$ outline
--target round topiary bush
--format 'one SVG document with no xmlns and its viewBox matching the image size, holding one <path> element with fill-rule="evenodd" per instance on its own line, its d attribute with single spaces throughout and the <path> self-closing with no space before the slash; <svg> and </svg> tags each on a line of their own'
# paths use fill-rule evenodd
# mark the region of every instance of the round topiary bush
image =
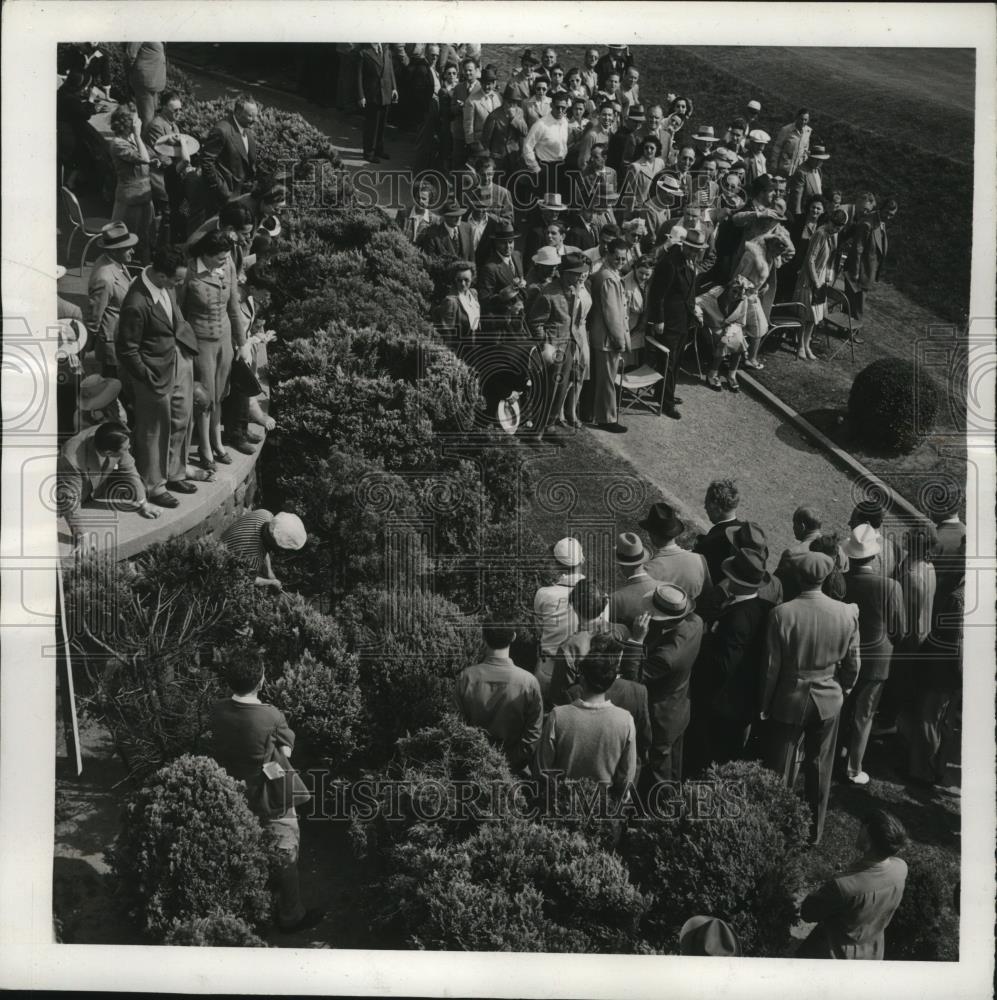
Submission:
<svg viewBox="0 0 997 1000">
<path fill-rule="evenodd" d="M 214 947 L 248 947 L 265 948 L 266 944 L 245 921 L 230 914 L 220 914 L 179 922 L 173 925 L 164 938 L 163 944 L 181 946 Z"/>
<path fill-rule="evenodd" d="M 901 902 L 885 931 L 885 958 L 892 960 L 923 961 L 959 961 L 959 917 L 952 906 L 952 888 L 959 878 L 958 862 L 941 863 L 938 850 L 931 851 L 916 843 L 910 843 L 898 853 L 908 864 L 908 874 Z"/>
<path fill-rule="evenodd" d="M 933 428 L 938 408 L 938 393 L 935 384 L 923 368 L 909 361 L 893 358 L 880 358 L 869 365 L 855 377 L 848 400 L 848 416 L 852 433 L 864 444 L 876 450 L 905 453 L 914 449 Z"/>
<path fill-rule="evenodd" d="M 234 781 L 212 758 L 184 755 L 158 771 L 146 785 L 129 797 L 124 806 L 122 828 L 110 854 L 110 864 L 132 917 L 145 932 L 158 939 L 175 923 L 228 913 L 252 926 L 267 920 L 270 911 L 269 874 L 273 853 L 270 840 L 246 802 L 242 783 Z"/>
<path fill-rule="evenodd" d="M 685 782 L 679 816 L 664 815 L 631 823 L 620 847 L 637 885 L 655 898 L 643 926 L 644 936 L 655 945 L 677 955 L 679 930 L 686 919 L 697 914 L 711 914 L 727 921 L 739 939 L 743 954 L 751 956 L 784 956 L 790 942 L 790 929 L 796 921 L 796 899 L 802 880 L 802 858 L 807 848 L 810 818 L 805 804 L 782 784 L 777 775 L 754 763 L 737 762 L 709 770 L 706 783 Z"/>
</svg>

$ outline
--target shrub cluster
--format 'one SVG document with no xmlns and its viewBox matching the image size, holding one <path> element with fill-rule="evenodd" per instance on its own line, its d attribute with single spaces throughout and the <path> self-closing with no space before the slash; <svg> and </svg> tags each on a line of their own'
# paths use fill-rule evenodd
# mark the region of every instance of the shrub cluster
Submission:
<svg viewBox="0 0 997 1000">
<path fill-rule="evenodd" d="M 935 384 L 923 367 L 902 359 L 880 358 L 870 364 L 855 377 L 848 400 L 848 417 L 853 434 L 863 443 L 876 450 L 906 453 L 912 451 L 932 429 L 938 412 L 938 393 Z"/>
<path fill-rule="evenodd" d="M 218 914 L 176 923 L 165 936 L 163 943 L 169 945 L 207 947 L 266 947 L 265 943 L 243 919 L 227 914 Z"/>
</svg>

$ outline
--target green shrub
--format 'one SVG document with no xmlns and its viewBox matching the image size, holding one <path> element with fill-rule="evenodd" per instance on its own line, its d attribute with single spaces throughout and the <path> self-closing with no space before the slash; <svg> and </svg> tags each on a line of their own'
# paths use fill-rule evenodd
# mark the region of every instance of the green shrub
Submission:
<svg viewBox="0 0 997 1000">
<path fill-rule="evenodd" d="M 952 891 L 959 877 L 958 863 L 941 858 L 940 852 L 911 842 L 899 853 L 908 865 L 908 875 L 902 900 L 885 932 L 885 958 L 892 960 L 925 961 L 959 961 L 959 917 L 952 907 Z"/>
<path fill-rule="evenodd" d="M 880 358 L 861 371 L 854 380 L 848 400 L 848 416 L 852 432 L 863 444 L 876 450 L 906 453 L 912 451 L 933 428 L 938 408 L 938 394 L 934 383 L 923 367 L 902 359 Z"/>
<path fill-rule="evenodd" d="M 803 802 L 785 788 L 776 776 L 754 763 L 740 762 L 709 770 L 707 779 L 727 781 L 725 792 L 712 785 L 684 784 L 685 801 L 696 801 L 696 809 L 685 808 L 678 818 L 661 817 L 633 822 L 628 828 L 621 847 L 637 885 L 655 897 L 643 927 L 646 938 L 672 953 L 678 953 L 678 933 L 684 921 L 694 914 L 708 913 L 726 920 L 738 936 L 744 955 L 777 956 L 785 954 L 796 917 L 796 898 L 802 879 L 801 859 L 806 847 L 809 816 Z"/>
<path fill-rule="evenodd" d="M 428 846 L 406 841 L 393 851 L 394 873 L 386 882 L 386 897 L 395 903 L 375 928 L 397 946 L 444 950 L 483 950 L 576 953 L 651 953 L 651 949 L 637 931 L 649 900 L 628 881 L 627 870 L 620 859 L 598 849 L 582 835 L 518 819 L 507 822 L 484 824 L 473 836 L 458 845 Z"/>
<path fill-rule="evenodd" d="M 511 783 L 513 779 L 505 755 L 491 744 L 483 730 L 464 725 L 456 715 L 446 714 L 439 723 L 398 740 L 396 753 L 384 771 L 374 776 L 394 785 L 381 784 L 374 815 L 351 818 L 350 837 L 355 857 L 365 862 L 369 872 L 381 874 L 391 850 L 406 838 L 427 845 L 461 841 L 475 831 L 482 821 L 517 815 L 521 802 Z M 381 898 L 372 907 L 390 907 L 389 900 Z M 387 789 L 401 785 L 406 791 L 397 794 Z M 463 786 L 458 794 L 455 782 Z"/>
<path fill-rule="evenodd" d="M 476 623 L 447 600 L 418 589 L 390 591 L 362 587 L 353 592 L 336 610 L 347 644 L 360 656 L 360 684 L 364 700 L 365 728 L 370 738 L 370 760 L 376 763 L 389 759 L 399 738 L 424 727 L 437 725 L 452 706 L 453 680 L 464 667 L 479 660 L 480 642 Z"/>
<path fill-rule="evenodd" d="M 247 805 L 242 783 L 234 781 L 210 758 L 185 755 L 155 773 L 148 784 L 130 796 L 124 806 L 121 832 L 110 853 L 110 864 L 133 919 L 152 937 L 162 936 L 173 924 L 225 913 L 254 926 L 268 918 L 271 897 L 267 888 L 272 852 L 269 839 Z"/>
<path fill-rule="evenodd" d="M 176 923 L 165 936 L 163 944 L 179 946 L 217 947 L 268 947 L 265 943 L 243 919 L 227 914 L 219 914 L 207 917 L 198 918 Z"/>
</svg>

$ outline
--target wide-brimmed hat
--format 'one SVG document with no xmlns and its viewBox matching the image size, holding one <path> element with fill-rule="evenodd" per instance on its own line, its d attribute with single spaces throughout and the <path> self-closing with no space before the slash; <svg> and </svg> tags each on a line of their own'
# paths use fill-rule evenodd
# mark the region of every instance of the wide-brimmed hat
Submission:
<svg viewBox="0 0 997 1000">
<path fill-rule="evenodd" d="M 607 43 L 609 49 L 625 50 L 628 46 L 624 44 L 615 44 Z"/>
<path fill-rule="evenodd" d="M 710 916 L 694 916 L 685 922 L 680 931 L 680 954 L 688 956 L 728 957 L 740 957 L 741 953 L 740 945 L 732 929 L 721 919 Z"/>
<path fill-rule="evenodd" d="M 664 502 L 658 502 L 651 505 L 646 517 L 639 522 L 639 526 L 659 537 L 664 537 L 669 539 L 677 537 L 685 530 L 685 524 L 676 514 L 672 506 Z"/>
<path fill-rule="evenodd" d="M 792 565 L 798 579 L 803 586 L 814 586 L 822 584 L 834 568 L 835 563 L 833 558 L 825 553 L 808 551 L 793 557 Z"/>
<path fill-rule="evenodd" d="M 735 549 L 734 555 L 724 560 L 721 566 L 722 571 L 733 583 L 748 587 L 758 587 L 768 582 L 771 578 L 765 567 L 766 558 L 762 551 L 754 549 Z"/>
<path fill-rule="evenodd" d="M 702 142 L 715 143 L 719 141 L 716 137 L 712 126 L 700 126 L 700 127 L 697 133 L 692 136 L 693 140 Z"/>
<path fill-rule="evenodd" d="M 767 144 L 772 140 L 768 133 L 760 129 L 754 129 L 750 131 L 749 130 L 747 138 L 751 141 L 763 144 Z"/>
<path fill-rule="evenodd" d="M 663 174 L 658 178 L 656 186 L 656 191 L 672 197 L 682 197 L 683 193 L 683 188 L 681 183 L 675 176 L 668 174 Z"/>
<path fill-rule="evenodd" d="M 534 264 L 546 266 L 558 266 L 561 262 L 561 257 L 553 246 L 543 246 L 535 253 L 531 259 Z"/>
<path fill-rule="evenodd" d="M 82 321 L 75 319 L 63 319 L 58 321 L 59 329 L 57 358 L 66 358 L 79 355 L 85 347 L 88 339 L 88 330 Z"/>
<path fill-rule="evenodd" d="M 761 526 L 752 522 L 744 522 L 737 525 L 733 525 L 725 529 L 725 535 L 736 551 L 746 549 L 756 551 L 768 552 L 768 547 L 766 534 Z"/>
<path fill-rule="evenodd" d="M 648 554 L 641 539 L 635 532 L 624 532 L 617 536 L 615 552 L 617 563 L 622 566 L 637 566 L 643 564 L 648 558 Z"/>
<path fill-rule="evenodd" d="M 749 100 L 746 105 L 747 109 L 759 112 L 761 111 L 761 107 L 760 103 L 756 100 Z"/>
<path fill-rule="evenodd" d="M 568 568 L 578 567 L 584 560 L 582 547 L 576 538 L 567 537 L 560 540 L 554 545 L 552 550 L 555 561 Z"/>
<path fill-rule="evenodd" d="M 512 241 L 519 237 L 520 233 L 506 220 L 502 220 L 491 233 L 492 240 L 502 241 Z"/>
<path fill-rule="evenodd" d="M 122 221 L 114 221 L 102 227 L 101 235 L 97 241 L 97 246 L 102 249 L 123 249 L 134 246 L 138 243 L 138 236 L 129 232 L 127 226 Z"/>
<path fill-rule="evenodd" d="M 629 106 L 627 117 L 628 121 L 645 121 L 646 118 L 643 104 L 635 103 Z"/>
<path fill-rule="evenodd" d="M 482 83 L 487 82 L 495 82 L 498 80 L 498 76 L 493 66 L 489 65 L 484 68 L 481 73 L 480 80 Z"/>
<path fill-rule="evenodd" d="M 816 144 L 811 146 L 808 154 L 810 158 L 821 160 L 826 160 L 830 158 L 830 154 L 828 154 L 824 145 Z"/>
<path fill-rule="evenodd" d="M 713 151 L 712 158 L 719 162 L 722 162 L 724 166 L 729 166 L 734 164 L 739 158 L 738 154 L 726 147 L 720 147 Z"/>
<path fill-rule="evenodd" d="M 180 143 L 182 139 L 188 155 L 194 157 L 200 150 L 200 144 L 196 138 L 190 135 L 181 133 L 163 137 L 154 144 L 154 151 L 167 158 L 181 157 Z"/>
<path fill-rule="evenodd" d="M 280 512 L 274 516 L 271 526 L 271 531 L 274 542 L 279 548 L 287 550 L 297 550 L 302 548 L 307 540 L 307 532 L 303 523 L 296 514 L 285 512 Z"/>
<path fill-rule="evenodd" d="M 450 198 L 441 209 L 440 214 L 445 217 L 450 216 L 462 216 L 466 213 L 466 209 L 461 205 L 454 198 Z"/>
<path fill-rule="evenodd" d="M 80 384 L 80 401 L 79 405 L 81 410 L 92 410 L 104 408 L 116 399 L 121 392 L 122 384 L 117 378 L 105 378 L 98 374 L 92 374 L 85 377 Z"/>
<path fill-rule="evenodd" d="M 566 252 L 560 260 L 559 267 L 560 274 L 573 274 L 582 273 L 588 270 L 590 265 L 589 259 L 579 252 L 575 253 Z"/>
<path fill-rule="evenodd" d="M 699 249 L 706 249 L 706 240 L 705 233 L 700 229 L 687 229 L 687 233 L 686 237 L 683 241 L 683 245 Z"/>
<path fill-rule="evenodd" d="M 538 199 L 536 203 L 537 207 L 551 211 L 559 212 L 568 210 L 568 206 L 564 205 L 562 199 L 561 194 L 556 192 L 546 192 L 542 199 Z"/>
<path fill-rule="evenodd" d="M 657 585 L 644 599 L 643 609 L 654 621 L 677 621 L 687 616 L 694 608 L 694 602 L 683 588 L 675 584 L 665 582 Z"/>
<path fill-rule="evenodd" d="M 869 523 L 863 523 L 853 529 L 850 536 L 841 547 L 844 553 L 851 558 L 860 559 L 871 557 L 880 553 L 882 548 L 880 539 L 876 530 Z"/>
<path fill-rule="evenodd" d="M 507 84 L 503 92 L 503 99 L 507 101 L 520 102 L 523 100 L 523 94 L 512 84 Z"/>
<path fill-rule="evenodd" d="M 282 229 L 280 221 L 278 217 L 274 215 L 270 215 L 263 219 L 258 227 L 265 231 L 271 238 L 275 238 L 280 235 Z"/>
</svg>

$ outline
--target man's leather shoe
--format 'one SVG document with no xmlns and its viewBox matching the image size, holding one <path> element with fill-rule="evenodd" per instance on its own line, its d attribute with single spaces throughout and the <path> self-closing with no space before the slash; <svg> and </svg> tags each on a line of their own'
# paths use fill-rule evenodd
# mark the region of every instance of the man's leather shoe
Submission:
<svg viewBox="0 0 997 1000">
<path fill-rule="evenodd" d="M 598 429 L 612 433 L 626 433 L 628 429 L 627 427 L 617 422 L 618 423 L 606 423 L 597 425 Z"/>
<path fill-rule="evenodd" d="M 254 446 L 250 444 L 245 437 L 233 437 L 229 439 L 229 446 L 240 453 L 249 455 L 254 454 L 256 450 Z"/>
<path fill-rule="evenodd" d="M 185 481 L 167 481 L 167 488 L 177 493 L 184 494 L 193 494 L 197 492 L 197 487 L 192 483 Z"/>
<path fill-rule="evenodd" d="M 168 492 L 163 492 L 147 498 L 148 502 L 164 508 L 172 509 L 179 507 L 179 500 L 174 496 Z"/>
<path fill-rule="evenodd" d="M 243 435 L 248 442 L 255 445 L 263 442 L 264 436 L 248 430 Z"/>
<path fill-rule="evenodd" d="M 672 401 L 674 405 L 681 405 L 684 401 L 683 397 L 675 396 Z"/>
<path fill-rule="evenodd" d="M 674 405 L 666 405 L 662 411 L 664 415 L 676 420 L 681 419 L 681 413 L 676 409 Z"/>
</svg>

